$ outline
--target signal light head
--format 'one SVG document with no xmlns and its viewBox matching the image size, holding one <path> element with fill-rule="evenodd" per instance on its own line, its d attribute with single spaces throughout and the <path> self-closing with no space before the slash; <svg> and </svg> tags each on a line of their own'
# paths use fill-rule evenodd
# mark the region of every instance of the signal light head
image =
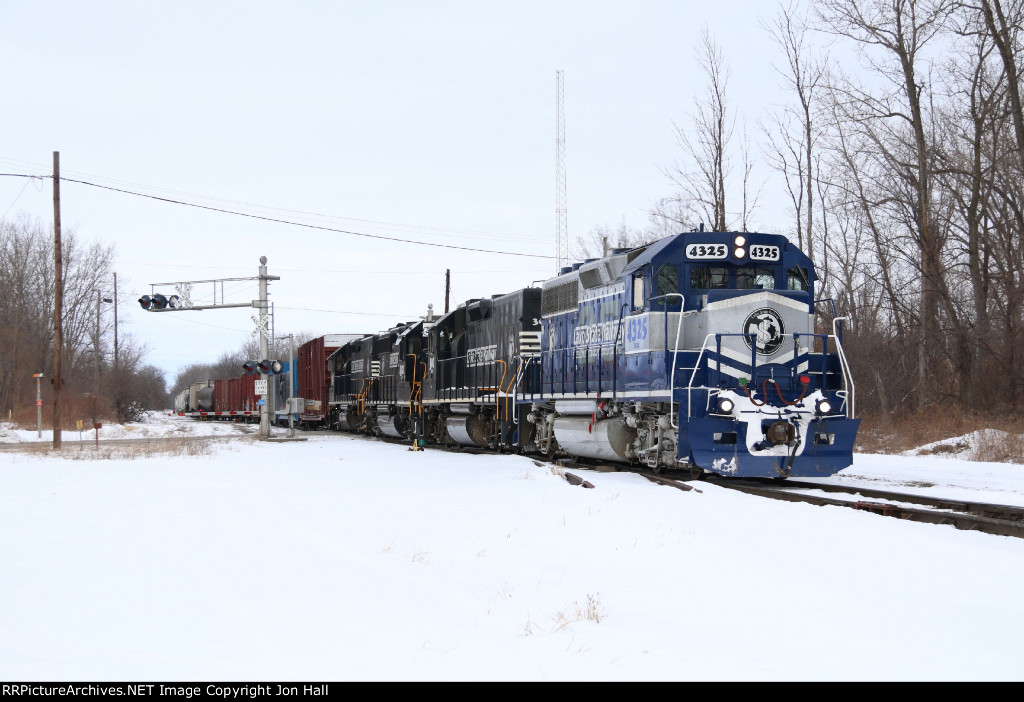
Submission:
<svg viewBox="0 0 1024 702">
<path fill-rule="evenodd" d="M 248 375 L 254 374 L 258 372 L 258 364 L 254 361 L 248 361 L 242 364 L 243 371 Z"/>
<path fill-rule="evenodd" d="M 160 294 L 156 294 L 151 297 L 151 309 L 159 310 L 163 310 L 167 307 L 168 301 L 164 295 Z"/>
<path fill-rule="evenodd" d="M 263 360 L 258 363 L 257 367 L 259 372 L 266 375 L 272 375 L 281 373 L 283 369 L 283 364 L 277 360 Z"/>
<path fill-rule="evenodd" d="M 152 298 L 148 295 L 144 295 L 139 298 L 138 302 L 142 308 L 147 310 L 151 309 L 152 303 Z"/>
</svg>

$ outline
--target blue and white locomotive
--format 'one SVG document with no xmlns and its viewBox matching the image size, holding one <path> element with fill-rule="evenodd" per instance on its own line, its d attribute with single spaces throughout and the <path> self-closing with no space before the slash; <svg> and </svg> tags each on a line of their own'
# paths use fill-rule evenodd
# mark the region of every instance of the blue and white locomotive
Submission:
<svg viewBox="0 0 1024 702">
<path fill-rule="evenodd" d="M 528 404 L 535 450 L 646 465 L 654 470 L 683 469 L 696 476 L 704 472 L 741 477 L 828 476 L 850 465 L 859 419 L 854 419 L 854 386 L 842 351 L 840 327 L 827 334 L 814 332 L 815 274 L 811 260 L 781 235 L 699 231 L 672 236 L 636 249 L 613 251 L 611 255 L 572 266 L 541 286 L 541 351 L 531 368 L 531 389 L 517 394 L 517 402 Z"/>
<path fill-rule="evenodd" d="M 854 385 L 841 347 L 841 318 L 824 334 L 814 330 L 816 273 L 810 259 L 780 235 L 694 231 L 570 266 L 540 286 L 470 301 L 439 318 L 428 317 L 339 349 L 333 358 L 335 426 L 413 440 L 416 445 L 439 443 L 637 464 L 659 471 L 683 471 L 696 478 L 706 472 L 732 477 L 823 477 L 849 466 L 859 419 L 854 418 Z"/>
</svg>

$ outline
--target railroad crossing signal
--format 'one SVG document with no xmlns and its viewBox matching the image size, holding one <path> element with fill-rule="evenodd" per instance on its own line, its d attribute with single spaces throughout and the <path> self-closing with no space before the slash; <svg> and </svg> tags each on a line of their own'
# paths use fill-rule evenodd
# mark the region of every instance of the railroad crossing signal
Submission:
<svg viewBox="0 0 1024 702">
<path fill-rule="evenodd" d="M 141 308 L 152 311 L 159 311 L 167 309 L 176 309 L 180 307 L 180 297 L 176 295 L 166 296 L 158 293 L 153 295 L 144 295 L 138 299 Z"/>
<path fill-rule="evenodd" d="M 151 284 L 151 290 L 158 286 L 174 286 L 177 294 L 168 296 L 157 293 L 141 296 L 138 301 L 142 309 L 149 311 L 196 311 L 214 309 L 249 307 L 259 310 L 260 316 L 256 320 L 257 328 L 254 335 L 260 338 L 260 355 L 271 353 L 268 347 L 270 335 L 270 322 L 272 315 L 269 310 L 267 286 L 270 281 L 280 280 L 280 277 L 267 274 L 267 256 L 260 256 L 258 276 L 254 278 L 233 278 L 199 281 L 184 281 Z M 246 303 L 225 303 L 223 285 L 227 282 L 255 280 L 259 281 L 259 298 Z M 281 373 L 284 365 L 278 361 L 250 361 L 243 364 L 243 369 L 246 374 L 260 373 L 270 375 Z M 213 299 L 214 304 L 206 305 L 195 305 L 191 297 L 193 285 L 199 283 L 210 283 L 214 284 Z M 260 413 L 260 436 L 267 439 L 270 435 L 270 413 L 267 407 L 263 407 Z M 220 287 L 218 303 L 218 284 Z"/>
<path fill-rule="evenodd" d="M 283 370 L 283 364 L 277 360 L 262 360 L 257 366 L 260 373 L 266 375 L 273 375 L 280 374 Z"/>
<path fill-rule="evenodd" d="M 248 375 L 258 373 L 262 375 L 274 375 L 282 373 L 284 368 L 282 362 L 275 360 L 264 360 L 259 362 L 253 361 L 248 361 L 242 364 L 243 371 Z"/>
</svg>

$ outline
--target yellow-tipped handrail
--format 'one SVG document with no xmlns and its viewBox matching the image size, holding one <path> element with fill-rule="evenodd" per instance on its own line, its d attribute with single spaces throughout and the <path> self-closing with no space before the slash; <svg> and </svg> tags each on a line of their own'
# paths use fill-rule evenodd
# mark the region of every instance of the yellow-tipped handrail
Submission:
<svg viewBox="0 0 1024 702">
<path fill-rule="evenodd" d="M 502 377 L 498 384 L 497 390 L 495 396 L 496 413 L 495 418 L 500 420 L 500 401 L 503 383 L 507 370 L 507 365 L 505 361 L 500 359 L 495 360 L 496 364 L 500 363 L 503 367 Z"/>
<path fill-rule="evenodd" d="M 505 417 L 508 418 L 509 414 L 508 405 L 510 398 L 509 392 L 511 391 L 512 386 L 517 380 L 519 376 L 519 373 L 523 366 L 523 361 L 521 357 L 518 366 L 514 374 L 510 377 L 508 386 L 502 391 L 499 392 L 505 392 Z"/>
<path fill-rule="evenodd" d="M 412 377 L 410 381 L 410 390 L 409 405 L 410 417 L 414 412 L 414 400 L 418 388 L 418 384 L 416 380 L 417 356 L 416 354 L 407 354 L 407 357 L 411 356 L 413 359 L 413 368 Z"/>
</svg>

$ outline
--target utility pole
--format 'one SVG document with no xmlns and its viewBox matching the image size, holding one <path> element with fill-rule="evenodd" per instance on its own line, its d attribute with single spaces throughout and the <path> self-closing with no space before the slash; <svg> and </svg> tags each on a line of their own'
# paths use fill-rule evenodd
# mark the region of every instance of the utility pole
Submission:
<svg viewBox="0 0 1024 702">
<path fill-rule="evenodd" d="M 119 369 L 118 340 L 118 303 L 117 280 L 117 275 L 114 271 L 113 276 L 114 291 L 113 292 L 114 316 L 114 368 L 115 372 Z"/>
<path fill-rule="evenodd" d="M 63 349 L 63 330 L 62 317 L 63 295 L 62 246 L 61 240 L 59 152 L 55 151 L 53 155 L 53 199 L 54 207 L 55 267 L 54 332 L 54 369 L 53 440 L 53 448 L 57 449 L 61 448 L 62 433 L 61 414 L 62 361 Z"/>
<path fill-rule="evenodd" d="M 445 313 L 447 314 L 449 311 L 450 287 L 450 269 L 446 269 L 445 302 Z"/>
<path fill-rule="evenodd" d="M 94 343 L 95 366 L 94 385 L 94 390 L 92 398 L 92 413 L 93 427 L 96 434 L 97 446 L 98 444 L 98 433 L 99 425 L 97 421 L 97 403 L 100 390 L 101 354 L 100 339 L 101 323 L 101 302 L 113 302 L 112 298 L 103 298 L 101 293 L 98 289 L 96 292 L 96 319 Z"/>
<path fill-rule="evenodd" d="M 294 420 L 294 408 L 292 407 L 294 395 L 295 382 L 296 376 L 294 368 L 295 361 L 294 334 L 288 334 L 289 344 L 289 361 L 288 384 L 288 397 L 286 407 L 288 413 L 289 431 L 289 438 L 295 437 Z"/>
<path fill-rule="evenodd" d="M 98 432 L 96 411 L 96 407 L 99 391 L 100 369 L 100 351 L 99 347 L 100 325 L 100 312 L 101 294 L 99 290 L 96 291 L 96 318 L 94 342 L 94 390 L 92 396 L 92 420 L 94 429 L 97 433 L 97 441 L 98 439 Z"/>
</svg>

